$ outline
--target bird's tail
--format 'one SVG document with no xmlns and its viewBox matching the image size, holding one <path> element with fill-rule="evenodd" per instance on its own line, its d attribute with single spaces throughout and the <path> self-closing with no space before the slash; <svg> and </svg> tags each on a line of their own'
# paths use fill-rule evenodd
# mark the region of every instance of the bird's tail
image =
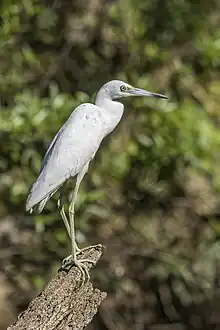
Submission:
<svg viewBox="0 0 220 330">
<path fill-rule="evenodd" d="M 30 193 L 27 200 L 26 205 L 26 211 L 29 211 L 31 214 L 33 211 L 33 209 L 37 209 L 35 210 L 39 213 L 41 213 L 45 206 L 47 202 L 57 191 L 60 187 L 59 185 L 57 188 L 56 188 L 41 199 L 39 201 L 33 202 L 32 195 L 32 190 Z"/>
<path fill-rule="evenodd" d="M 52 195 L 48 195 L 47 197 L 42 200 L 38 205 L 37 203 L 36 209 L 38 213 L 41 213 L 43 210 L 47 202 Z"/>
</svg>

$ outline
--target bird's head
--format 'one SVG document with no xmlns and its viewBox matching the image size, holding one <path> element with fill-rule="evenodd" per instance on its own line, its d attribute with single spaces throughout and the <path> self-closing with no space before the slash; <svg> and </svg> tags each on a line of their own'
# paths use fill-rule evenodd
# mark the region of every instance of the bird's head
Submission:
<svg viewBox="0 0 220 330">
<path fill-rule="evenodd" d="M 137 88 L 134 87 L 122 81 L 118 80 L 112 80 L 104 85 L 103 88 L 105 90 L 112 100 L 116 100 L 123 97 L 136 96 L 146 96 L 150 97 L 167 99 L 169 98 L 164 95 L 163 95 L 156 93 L 147 91 L 143 89 Z"/>
</svg>

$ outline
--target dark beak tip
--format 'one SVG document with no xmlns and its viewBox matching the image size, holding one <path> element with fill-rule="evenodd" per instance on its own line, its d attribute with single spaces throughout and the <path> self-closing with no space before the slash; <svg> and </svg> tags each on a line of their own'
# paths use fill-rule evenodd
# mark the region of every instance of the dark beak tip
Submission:
<svg viewBox="0 0 220 330">
<path fill-rule="evenodd" d="M 155 98 L 168 99 L 168 97 L 164 95 L 154 95 Z"/>
</svg>

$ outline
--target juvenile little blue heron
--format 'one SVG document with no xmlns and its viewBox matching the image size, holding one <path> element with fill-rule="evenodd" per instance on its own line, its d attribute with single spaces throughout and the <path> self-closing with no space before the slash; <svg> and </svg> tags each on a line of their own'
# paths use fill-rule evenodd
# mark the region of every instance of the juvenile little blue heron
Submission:
<svg viewBox="0 0 220 330">
<path fill-rule="evenodd" d="M 46 203 L 55 192 L 61 188 L 61 193 L 58 202 L 59 211 L 71 240 L 71 255 L 66 258 L 62 261 L 62 267 L 66 268 L 74 264 L 80 269 L 83 274 L 88 276 L 88 272 L 83 262 L 90 260 L 77 260 L 77 254 L 81 251 L 76 244 L 74 224 L 74 208 L 80 184 L 84 176 L 88 170 L 89 164 L 95 155 L 102 141 L 107 135 L 113 131 L 120 121 L 123 114 L 124 105 L 117 101 L 119 98 L 131 96 L 148 96 L 167 99 L 166 96 L 141 89 L 135 88 L 128 84 L 118 80 L 114 80 L 103 85 L 97 94 L 95 104 L 87 103 L 79 105 L 72 113 L 69 118 L 60 129 L 52 141 L 47 151 L 43 161 L 39 176 L 32 186 L 26 204 L 26 210 L 32 212 L 33 206 L 37 208 L 38 212 L 42 211 Z M 69 222 L 67 218 L 62 200 L 63 189 L 65 182 L 76 175 L 76 182 L 71 199 L 69 207 Z"/>
</svg>

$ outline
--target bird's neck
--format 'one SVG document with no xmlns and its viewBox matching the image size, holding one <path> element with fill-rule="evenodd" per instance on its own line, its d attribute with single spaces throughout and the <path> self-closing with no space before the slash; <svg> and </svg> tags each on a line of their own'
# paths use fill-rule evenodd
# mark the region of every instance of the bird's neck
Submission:
<svg viewBox="0 0 220 330">
<path fill-rule="evenodd" d="M 122 103 L 115 101 L 113 101 L 109 95 L 105 90 L 106 89 L 101 89 L 98 93 L 96 97 L 95 104 L 96 105 L 107 112 L 111 118 L 112 117 L 118 118 L 118 120 L 120 120 L 122 116 L 124 108 L 124 106 Z"/>
<path fill-rule="evenodd" d="M 103 116 L 105 128 L 105 136 L 110 133 L 111 133 L 113 129 L 117 126 L 120 121 L 123 114 L 124 106 L 123 104 L 119 102 L 113 101 L 107 92 L 103 88 L 97 93 L 95 104 L 101 109 Z"/>
</svg>

